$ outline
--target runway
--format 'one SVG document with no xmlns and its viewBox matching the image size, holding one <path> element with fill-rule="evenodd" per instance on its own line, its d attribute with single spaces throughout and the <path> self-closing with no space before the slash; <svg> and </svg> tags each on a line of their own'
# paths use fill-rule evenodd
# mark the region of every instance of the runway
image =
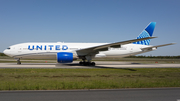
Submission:
<svg viewBox="0 0 180 101">
<path fill-rule="evenodd" d="M 108 90 L 70 90 L 62 91 L 64 90 L 54 91 L 0 91 L 0 100 L 5 101 L 180 101 L 180 88 L 148 88 L 144 89 L 126 89 Z"/>
<path fill-rule="evenodd" d="M 96 66 L 82 66 L 78 64 L 78 61 L 74 61 L 76 62 L 66 64 L 52 63 L 23 63 L 20 65 L 15 64 L 17 63 L 0 63 L 0 68 L 180 68 L 180 64 L 143 64 L 137 63 L 125 62 L 103 61 L 96 61 Z"/>
</svg>

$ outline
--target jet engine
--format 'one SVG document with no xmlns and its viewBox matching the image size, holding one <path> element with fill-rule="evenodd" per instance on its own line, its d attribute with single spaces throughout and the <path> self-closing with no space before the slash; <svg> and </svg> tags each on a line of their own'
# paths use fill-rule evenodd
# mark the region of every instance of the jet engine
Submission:
<svg viewBox="0 0 180 101">
<path fill-rule="evenodd" d="M 73 53 L 67 52 L 61 52 L 57 53 L 57 62 L 60 63 L 69 63 L 73 62 Z"/>
</svg>

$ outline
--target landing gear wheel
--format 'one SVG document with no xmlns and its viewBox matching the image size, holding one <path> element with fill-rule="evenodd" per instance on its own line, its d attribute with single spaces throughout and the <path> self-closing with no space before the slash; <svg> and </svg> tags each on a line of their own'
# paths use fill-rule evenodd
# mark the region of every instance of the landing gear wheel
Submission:
<svg viewBox="0 0 180 101">
<path fill-rule="evenodd" d="M 79 63 L 80 65 L 89 66 L 95 66 L 95 62 L 84 62 L 80 61 Z"/>
<path fill-rule="evenodd" d="M 78 63 L 81 65 L 83 65 L 83 62 L 81 61 Z"/>
<path fill-rule="evenodd" d="M 89 66 L 89 62 L 84 62 L 83 65 L 85 66 Z"/>
<path fill-rule="evenodd" d="M 91 62 L 91 66 L 95 66 L 95 62 Z"/>
</svg>

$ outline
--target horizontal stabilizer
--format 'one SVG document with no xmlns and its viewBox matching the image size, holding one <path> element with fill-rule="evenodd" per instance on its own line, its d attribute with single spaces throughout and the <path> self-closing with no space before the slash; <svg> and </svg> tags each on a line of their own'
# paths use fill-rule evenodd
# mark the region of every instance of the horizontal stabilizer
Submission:
<svg viewBox="0 0 180 101">
<path fill-rule="evenodd" d="M 155 48 L 156 50 L 159 46 L 160 47 L 171 45 L 174 45 L 176 43 L 168 43 L 170 44 L 165 44 L 161 45 L 153 46 L 145 48 L 141 48 L 141 50 L 149 50 Z"/>
</svg>

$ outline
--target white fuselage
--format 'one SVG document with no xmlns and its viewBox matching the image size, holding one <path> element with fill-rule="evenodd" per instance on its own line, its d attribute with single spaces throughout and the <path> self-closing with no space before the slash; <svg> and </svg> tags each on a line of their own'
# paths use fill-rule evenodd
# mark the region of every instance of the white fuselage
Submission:
<svg viewBox="0 0 180 101">
<path fill-rule="evenodd" d="M 75 52 L 78 50 L 92 47 L 102 45 L 107 44 L 109 43 L 64 43 L 58 42 L 56 43 L 25 43 L 13 45 L 9 47 L 9 48 L 4 51 L 5 54 L 15 58 L 23 58 L 40 59 L 56 59 L 56 56 L 58 52 L 69 52 L 73 53 L 73 58 L 78 58 L 78 54 Z M 107 51 L 100 51 L 97 55 L 96 53 L 95 57 L 123 57 L 143 53 L 148 51 L 142 51 L 141 48 L 144 48 L 149 47 L 151 46 L 136 44 L 125 44 L 127 45 L 123 45 L 119 48 L 113 48 L 109 47 Z"/>
</svg>

